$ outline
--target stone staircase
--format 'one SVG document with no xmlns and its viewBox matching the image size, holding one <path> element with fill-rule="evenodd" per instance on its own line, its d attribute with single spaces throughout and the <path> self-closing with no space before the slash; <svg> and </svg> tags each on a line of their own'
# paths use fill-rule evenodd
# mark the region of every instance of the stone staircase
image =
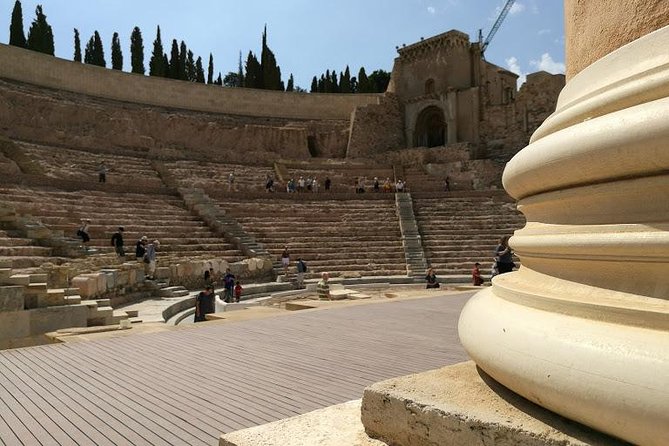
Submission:
<svg viewBox="0 0 669 446">
<path fill-rule="evenodd" d="M 408 275 L 417 278 L 421 278 L 425 276 L 427 264 L 422 244 L 421 236 L 418 229 L 413 209 L 413 202 L 410 193 L 396 193 L 395 198 L 403 245 L 406 259 Z"/>
<path fill-rule="evenodd" d="M 187 207 L 212 228 L 216 233 L 230 241 L 240 251 L 248 257 L 259 257 L 264 258 L 270 256 L 269 252 L 252 236 L 239 224 L 239 222 L 229 215 L 213 200 L 201 189 L 193 188 L 183 188 L 178 190 L 187 206 Z"/>
<path fill-rule="evenodd" d="M 243 228 L 264 246 L 275 261 L 277 275 L 284 273 L 278 262 L 284 247 L 288 245 L 292 263 L 290 272 L 294 274 L 294 262 L 301 256 L 308 266 L 307 278 L 316 277 L 322 272 L 329 272 L 335 276 L 347 275 L 351 277 L 383 275 L 406 275 L 406 261 L 394 202 L 389 200 L 303 200 L 295 201 L 274 196 L 270 199 L 228 200 L 219 204 L 241 224 Z"/>
<path fill-rule="evenodd" d="M 429 266 L 435 268 L 437 276 L 470 276 L 475 261 L 481 263 L 481 270 L 484 277 L 489 275 L 493 263 L 494 249 L 503 235 L 512 235 L 514 231 L 523 227 L 525 223 L 524 217 L 516 209 L 515 204 L 504 192 L 489 191 L 483 194 L 469 193 L 461 193 L 457 196 L 450 196 L 435 198 L 416 198 L 414 193 L 414 209 Z"/>
</svg>

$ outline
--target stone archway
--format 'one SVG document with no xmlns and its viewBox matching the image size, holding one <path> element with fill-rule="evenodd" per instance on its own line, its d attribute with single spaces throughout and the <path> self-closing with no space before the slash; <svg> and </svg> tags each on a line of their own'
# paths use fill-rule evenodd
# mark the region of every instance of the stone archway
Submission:
<svg viewBox="0 0 669 446">
<path fill-rule="evenodd" d="M 433 147 L 445 145 L 447 132 L 447 127 L 443 110 L 436 106 L 429 106 L 420 112 L 417 119 L 414 134 L 414 146 L 418 146 Z"/>
</svg>

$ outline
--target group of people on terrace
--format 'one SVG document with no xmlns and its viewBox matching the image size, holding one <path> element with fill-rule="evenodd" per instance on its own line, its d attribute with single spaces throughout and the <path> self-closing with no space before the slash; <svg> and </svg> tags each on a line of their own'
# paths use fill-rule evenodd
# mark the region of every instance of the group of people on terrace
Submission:
<svg viewBox="0 0 669 446">
<path fill-rule="evenodd" d="M 222 298 L 225 303 L 236 303 L 240 302 L 243 290 L 241 283 L 232 272 L 230 268 L 227 268 L 225 274 L 221 276 L 215 273 L 214 269 L 211 267 L 205 271 L 204 275 L 205 289 L 196 296 L 194 322 L 201 322 L 206 321 L 206 315 L 215 312 L 216 293 L 215 288 L 217 284 L 222 284 L 224 288 Z"/>
<path fill-rule="evenodd" d="M 371 189 L 374 192 L 380 192 L 389 193 L 394 191 L 397 192 L 404 192 L 407 188 L 406 181 L 398 178 L 396 182 L 392 182 L 389 177 L 382 181 L 377 177 L 373 177 Z M 354 182 L 355 193 L 366 193 L 368 182 L 367 177 L 357 177 Z"/>
</svg>

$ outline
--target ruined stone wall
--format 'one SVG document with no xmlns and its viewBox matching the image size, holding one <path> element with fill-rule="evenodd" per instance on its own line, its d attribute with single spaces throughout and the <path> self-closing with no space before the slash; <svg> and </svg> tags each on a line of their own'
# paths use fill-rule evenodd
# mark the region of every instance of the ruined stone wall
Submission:
<svg viewBox="0 0 669 446">
<path fill-rule="evenodd" d="M 144 76 L 69 61 L 7 45 L 0 44 L 0 78 L 8 79 L 48 88 L 79 93 L 91 96 L 132 103 L 205 112 L 258 117 L 274 117 L 296 119 L 348 119 L 354 107 L 378 102 L 378 94 L 322 94 L 290 93 L 242 88 L 226 88 L 161 78 Z"/>
<path fill-rule="evenodd" d="M 357 108 L 353 114 L 349 140 L 346 156 L 350 158 L 363 157 L 384 152 L 396 148 L 405 146 L 403 111 L 398 100 L 392 93 L 388 93 L 378 105 L 370 105 Z"/>
<path fill-rule="evenodd" d="M 527 80 L 519 90 L 516 100 L 516 105 L 517 121 L 521 124 L 522 130 L 525 134 L 532 135 L 537 128 L 555 111 L 559 94 L 565 85 L 565 75 L 561 74 L 551 74 L 544 71 L 541 71 L 527 75 Z"/>
<path fill-rule="evenodd" d="M 167 109 L 100 99 L 74 93 L 60 92 L 0 80 L 0 133 L 14 139 L 66 147 L 106 151 L 121 149 L 154 159 L 182 159 L 210 157 L 248 164 L 266 164 L 277 158 L 309 159 L 308 137 L 320 138 L 331 153 L 345 153 L 347 138 L 331 138 L 331 134 L 348 130 L 348 120 L 327 120 L 322 125 L 283 118 L 256 118 Z"/>
</svg>

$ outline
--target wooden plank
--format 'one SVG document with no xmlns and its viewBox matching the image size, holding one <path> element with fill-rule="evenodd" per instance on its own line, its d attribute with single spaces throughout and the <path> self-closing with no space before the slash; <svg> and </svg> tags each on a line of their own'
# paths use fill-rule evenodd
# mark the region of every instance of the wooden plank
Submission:
<svg viewBox="0 0 669 446">
<path fill-rule="evenodd" d="M 466 359 L 466 355 L 459 345 L 456 328 L 458 314 L 468 295 L 355 306 L 316 312 L 297 313 L 284 317 L 225 324 L 205 324 L 188 329 L 111 339 L 0 352 L 0 370 L 11 376 L 10 393 L 2 387 L 0 402 L 7 410 L 7 415 L 0 409 L 0 432 L 31 444 L 50 438 L 49 432 L 58 437 L 57 444 L 66 444 L 67 438 L 60 436 L 64 431 L 71 439 L 94 438 L 98 444 L 214 444 L 221 433 L 267 422 L 360 397 L 365 386 L 383 379 L 430 369 Z M 45 414 L 51 408 L 60 415 L 49 415 L 49 420 L 41 430 L 31 422 L 14 424 L 26 411 Z"/>
</svg>

